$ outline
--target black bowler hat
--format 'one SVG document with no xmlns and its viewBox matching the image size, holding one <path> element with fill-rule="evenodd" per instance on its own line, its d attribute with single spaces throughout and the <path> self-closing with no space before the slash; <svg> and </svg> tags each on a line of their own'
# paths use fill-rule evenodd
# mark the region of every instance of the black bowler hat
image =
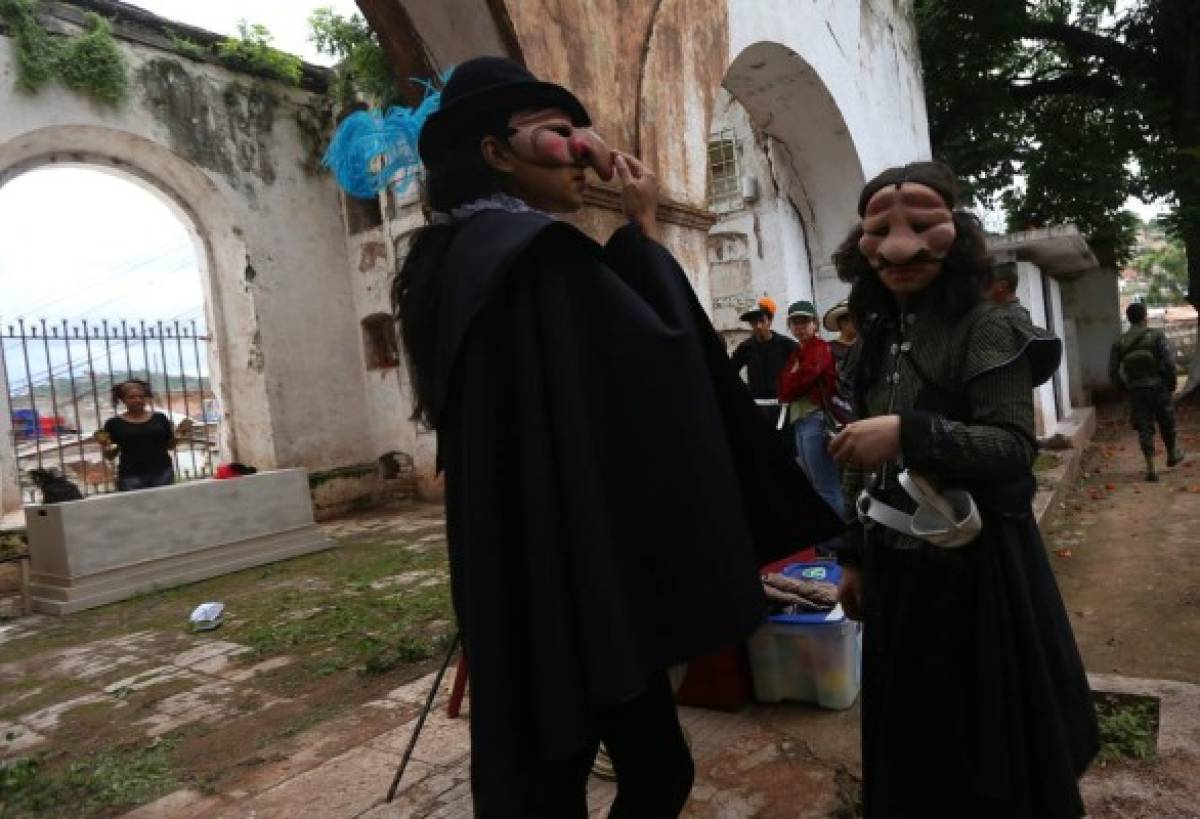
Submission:
<svg viewBox="0 0 1200 819">
<path fill-rule="evenodd" d="M 540 81 L 523 66 L 509 59 L 500 57 L 478 57 L 456 66 L 441 92 L 439 109 L 428 118 L 420 132 L 418 148 L 422 161 L 427 165 L 435 163 L 488 115 L 525 109 L 556 108 L 566 111 L 575 126 L 589 127 L 591 120 L 584 106 L 570 91 L 556 84 Z"/>
</svg>

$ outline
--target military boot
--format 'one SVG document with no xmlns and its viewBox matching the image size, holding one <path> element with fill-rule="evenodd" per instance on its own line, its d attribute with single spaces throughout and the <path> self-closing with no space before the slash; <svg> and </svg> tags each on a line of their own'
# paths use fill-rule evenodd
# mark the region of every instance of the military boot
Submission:
<svg viewBox="0 0 1200 819">
<path fill-rule="evenodd" d="M 1171 440 L 1167 445 L 1167 450 L 1168 454 L 1166 463 L 1167 467 L 1173 467 L 1184 461 L 1185 457 L 1185 453 L 1177 444 L 1175 440 Z"/>
<path fill-rule="evenodd" d="M 1145 455 L 1146 466 L 1147 470 L 1145 480 L 1149 482 L 1157 482 L 1159 479 L 1154 464 L 1153 455 Z"/>
</svg>

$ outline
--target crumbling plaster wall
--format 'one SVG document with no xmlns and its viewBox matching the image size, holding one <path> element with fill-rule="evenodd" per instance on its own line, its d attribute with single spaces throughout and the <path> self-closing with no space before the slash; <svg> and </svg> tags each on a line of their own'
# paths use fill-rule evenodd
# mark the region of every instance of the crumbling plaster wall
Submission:
<svg viewBox="0 0 1200 819">
<path fill-rule="evenodd" d="M 747 202 L 740 193 L 735 197 L 714 202 L 713 207 L 720 217 L 709 233 L 708 250 L 714 324 L 731 348 L 749 335 L 749 328 L 738 316 L 761 295 L 770 295 L 780 306 L 772 328 L 786 335 L 786 305 L 797 299 L 813 299 L 811 263 L 802 217 L 781 185 L 776 166 L 781 144 L 753 126 L 745 108 L 722 88 L 713 117 L 712 133 L 732 135 L 736 145 L 739 182 L 749 189 L 756 188 L 756 198 Z"/>
<path fill-rule="evenodd" d="M 1115 392 L 1108 378 L 1108 358 L 1112 343 L 1122 331 L 1123 325 L 1119 299 L 1119 291 L 1115 284 L 1116 273 L 1110 269 L 1096 268 L 1077 277 L 1062 280 L 1062 307 L 1064 314 L 1072 318 L 1078 350 L 1078 368 L 1077 395 L 1091 399 L 1077 403 L 1097 403 L 1097 396 L 1110 396 Z"/>
<path fill-rule="evenodd" d="M 109 168 L 139 182 L 173 206 L 194 228 L 205 272 L 209 327 L 214 329 L 220 362 L 220 391 L 230 428 L 227 453 L 262 467 L 305 466 L 311 470 L 374 459 L 362 400 L 364 378 L 353 298 L 347 285 L 346 248 L 335 185 L 327 176 L 314 174 L 314 131 L 321 123 L 315 94 L 187 59 L 164 49 L 121 41 L 132 79 L 130 96 L 119 108 L 103 108 L 55 84 L 29 95 L 14 90 L 16 69 L 10 40 L 0 38 L 0 182 L 39 165 L 68 162 Z"/>
<path fill-rule="evenodd" d="M 413 403 L 413 391 L 403 354 L 397 366 L 365 370 L 364 408 L 367 416 L 369 438 L 374 452 L 380 454 L 397 450 L 411 456 L 416 473 L 417 490 L 424 498 L 436 498 L 441 492 L 435 469 L 436 435 L 421 424 L 410 419 Z M 351 288 L 358 320 L 375 314 L 392 314 L 391 293 L 394 274 L 405 257 L 415 231 L 426 224 L 415 187 L 404 193 L 394 195 L 382 226 L 352 234 L 348 238 Z M 360 353 L 365 367 L 365 351 L 360 343 Z"/>
<path fill-rule="evenodd" d="M 825 306 L 843 297 L 847 287 L 838 281 L 828 257 L 854 221 L 856 197 L 864 181 L 885 167 L 930 156 L 911 0 L 666 0 L 637 2 L 558 0 L 512 0 L 504 4 L 525 60 L 536 73 L 568 85 L 587 103 L 599 128 L 618 145 L 632 145 L 658 173 L 668 199 L 699 210 L 706 209 L 707 145 L 723 85 L 746 109 L 755 127 L 773 138 L 768 153 L 772 168 L 761 176 L 760 232 L 778 247 L 762 257 L 785 271 L 752 284 L 752 292 L 781 287 L 790 295 L 809 295 Z M 711 253 L 697 249 L 701 228 L 681 231 L 671 248 L 693 264 L 698 291 L 723 329 L 727 321 L 721 291 L 709 269 Z"/>
</svg>

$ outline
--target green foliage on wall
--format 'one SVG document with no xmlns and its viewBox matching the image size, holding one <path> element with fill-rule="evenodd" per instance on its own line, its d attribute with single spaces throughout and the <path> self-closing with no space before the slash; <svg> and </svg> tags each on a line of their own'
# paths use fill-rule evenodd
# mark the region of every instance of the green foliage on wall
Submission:
<svg viewBox="0 0 1200 819">
<path fill-rule="evenodd" d="M 333 82 L 330 86 L 329 95 L 337 108 L 345 108 L 361 97 L 375 106 L 385 109 L 398 101 L 399 95 L 391 66 L 375 34 L 360 15 L 343 16 L 326 7 L 315 9 L 309 17 L 310 39 L 320 53 L 334 57 L 338 61 Z"/>
<path fill-rule="evenodd" d="M 128 90 L 128 71 L 124 56 L 112 36 L 110 23 L 93 12 L 86 15 L 87 29 L 84 33 L 68 40 L 63 45 L 58 62 L 58 72 L 60 80 L 71 89 L 108 105 L 117 105 L 125 96 Z"/>
<path fill-rule="evenodd" d="M 183 56 L 196 60 L 201 60 L 210 52 L 204 46 L 187 38 L 169 34 L 170 40 L 174 49 Z"/>
<path fill-rule="evenodd" d="M 53 39 L 35 18 L 36 0 L 0 0 L 0 17 L 5 23 L 16 46 L 18 72 L 16 81 L 18 88 L 31 93 L 36 91 L 55 76 L 56 47 Z"/>
<path fill-rule="evenodd" d="M 84 33 L 68 38 L 52 37 L 36 18 L 37 0 L 0 0 L 0 17 L 8 27 L 16 48 L 18 69 L 16 83 L 19 88 L 32 94 L 51 80 L 56 78 L 69 88 L 103 104 L 115 106 L 123 100 L 128 90 L 128 65 L 113 36 L 108 21 L 94 13 L 87 13 Z"/>
<path fill-rule="evenodd" d="M 263 75 L 296 86 L 300 84 L 302 73 L 302 61 L 298 58 L 274 48 L 271 44 L 273 37 L 265 26 L 241 20 L 238 25 L 239 36 L 227 38 L 217 45 L 217 55 L 224 64 L 233 69 Z"/>
</svg>

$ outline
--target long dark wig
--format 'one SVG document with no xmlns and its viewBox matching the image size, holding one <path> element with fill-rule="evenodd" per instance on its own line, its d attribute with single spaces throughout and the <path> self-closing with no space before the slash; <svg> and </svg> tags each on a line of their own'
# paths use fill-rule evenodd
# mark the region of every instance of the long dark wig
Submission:
<svg viewBox="0 0 1200 819">
<path fill-rule="evenodd" d="M 938 162 L 922 162 L 886 170 L 865 186 L 859 201 L 860 218 L 871 196 L 884 187 L 909 181 L 929 186 L 938 192 L 952 212 L 956 236 L 944 260 L 942 272 L 926 290 L 917 296 L 923 309 L 930 310 L 946 322 L 954 322 L 982 300 L 993 276 L 986 244 L 986 237 L 979 219 L 972 213 L 957 209 L 957 188 L 954 175 L 948 166 Z M 864 230 L 859 222 L 848 234 L 832 256 L 839 278 L 850 284 L 849 309 L 863 344 L 854 376 L 856 397 L 861 412 L 864 391 L 880 376 L 887 326 L 897 320 L 900 308 L 895 296 L 887 289 L 858 246 Z"/>
<path fill-rule="evenodd" d="M 398 322 L 413 392 L 412 420 L 421 421 L 430 428 L 437 428 L 432 402 L 434 366 L 441 290 L 438 279 L 450 246 L 458 230 L 457 223 L 435 223 L 418 230 L 392 284 L 391 298 L 394 316 Z M 512 112 L 495 112 L 458 137 L 456 145 L 434 164 L 426 166 L 423 182 L 423 197 L 426 208 L 436 213 L 449 213 L 451 209 L 471 201 L 505 191 L 509 185 L 506 175 L 490 166 L 483 157 L 480 142 L 489 134 L 505 140 L 511 132 L 507 123 Z"/>
</svg>

